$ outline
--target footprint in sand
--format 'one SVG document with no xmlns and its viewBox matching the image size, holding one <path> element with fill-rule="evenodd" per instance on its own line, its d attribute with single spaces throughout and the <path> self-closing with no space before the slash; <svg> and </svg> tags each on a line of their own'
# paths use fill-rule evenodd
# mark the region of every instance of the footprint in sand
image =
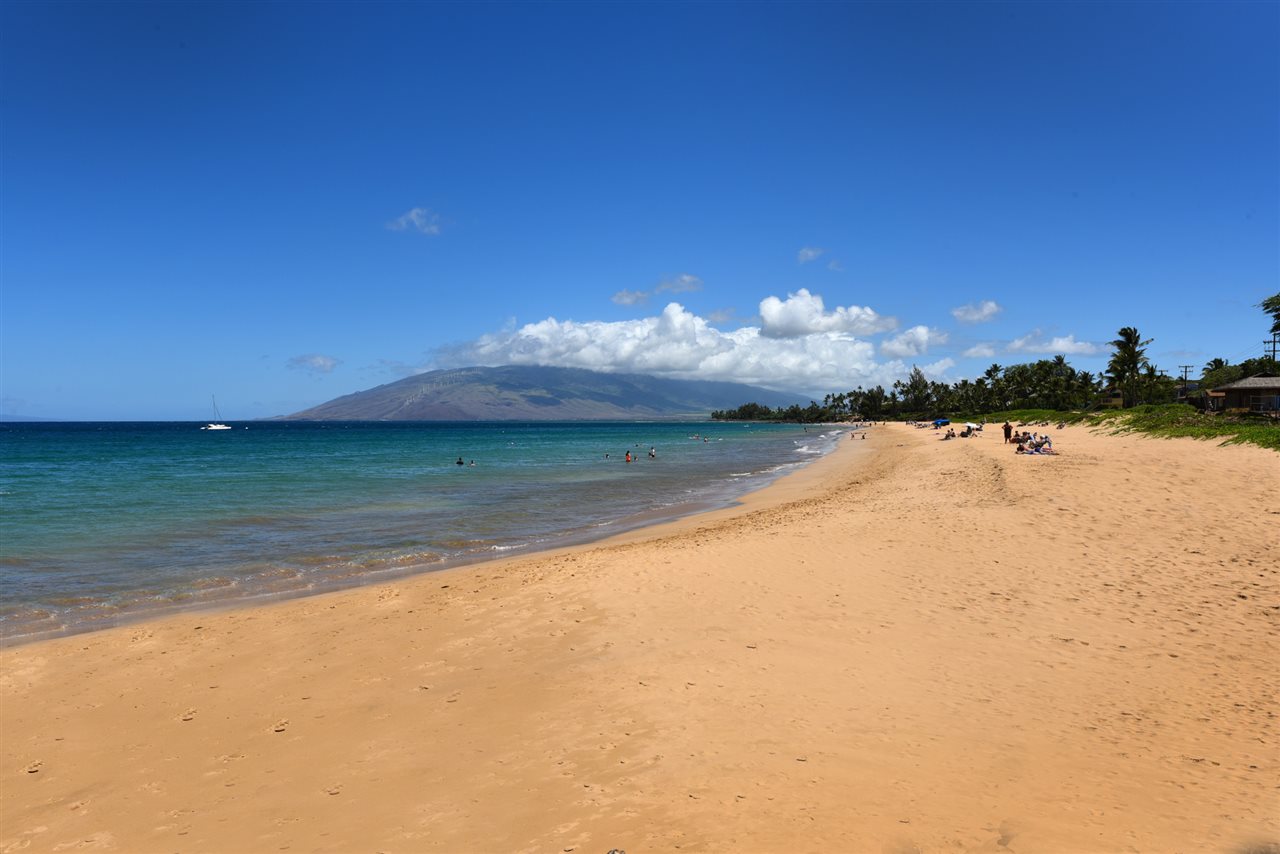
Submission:
<svg viewBox="0 0 1280 854">
<path fill-rule="evenodd" d="M 278 733 L 286 730 L 289 724 L 289 719 L 282 719 L 274 724 L 273 731 Z"/>
<path fill-rule="evenodd" d="M 188 708 L 180 715 L 180 720 L 185 721 L 193 720 L 197 713 L 197 709 L 193 708 Z"/>
<path fill-rule="evenodd" d="M 34 761 L 25 766 L 23 770 L 25 773 L 30 774 L 38 773 L 44 763 L 41 761 Z"/>
</svg>

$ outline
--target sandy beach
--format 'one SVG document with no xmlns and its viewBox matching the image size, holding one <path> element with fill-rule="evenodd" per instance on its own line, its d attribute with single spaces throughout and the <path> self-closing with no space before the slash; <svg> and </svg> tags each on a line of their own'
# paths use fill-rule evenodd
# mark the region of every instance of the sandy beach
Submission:
<svg viewBox="0 0 1280 854">
<path fill-rule="evenodd" d="M 754 495 L 738 508 L 697 516 L 597 544 L 254 608 L 184 615 L 0 651 L 0 852 L 90 850 L 133 852 L 402 852 L 813 851 L 928 852 L 1277 851 L 1280 837 L 1280 455 L 1254 447 L 1096 434 L 1080 426 L 1054 432 L 1058 457 L 1017 457 L 993 429 L 981 438 L 941 442 L 934 431 L 890 424 Z"/>
</svg>

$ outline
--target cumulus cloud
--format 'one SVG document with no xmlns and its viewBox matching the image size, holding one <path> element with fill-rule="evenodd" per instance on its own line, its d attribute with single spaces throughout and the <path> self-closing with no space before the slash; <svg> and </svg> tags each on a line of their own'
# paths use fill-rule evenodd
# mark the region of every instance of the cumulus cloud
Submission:
<svg viewBox="0 0 1280 854">
<path fill-rule="evenodd" d="M 329 374 L 342 362 L 338 359 L 320 354 L 305 354 L 292 357 L 286 363 L 288 368 L 319 374 Z"/>
<path fill-rule="evenodd" d="M 1025 336 L 1013 340 L 1005 347 L 1008 352 L 1018 353 L 1052 355 L 1091 355 L 1100 352 L 1100 347 L 1093 343 L 1075 340 L 1074 335 L 1056 337 L 1046 340 L 1042 337 L 1041 331 L 1037 329 Z"/>
<path fill-rule="evenodd" d="M 426 208 L 414 207 L 397 218 L 387 223 L 387 228 L 394 231 L 415 230 L 423 234 L 435 236 L 440 233 L 440 216 Z"/>
<path fill-rule="evenodd" d="M 635 291 L 624 289 L 615 293 L 611 299 L 616 303 L 622 305 L 632 305 L 645 304 L 653 296 L 660 293 L 681 293 L 701 290 L 703 283 L 699 277 L 685 272 L 677 275 L 664 278 L 654 287 L 653 291 Z"/>
<path fill-rule="evenodd" d="M 894 338 L 883 341 L 880 345 L 881 354 L 897 358 L 906 358 L 926 353 L 930 344 L 944 344 L 947 339 L 947 334 L 922 325 L 918 325 L 905 330 Z"/>
<path fill-rule="evenodd" d="M 974 324 L 989 321 L 1003 309 L 995 301 L 985 300 L 977 304 L 968 304 L 951 309 L 952 315 L 960 322 L 968 324 Z"/>
<path fill-rule="evenodd" d="M 993 358 L 996 354 L 995 348 L 989 344 L 985 343 L 979 343 L 963 351 L 962 355 L 967 358 Z"/>
<path fill-rule="evenodd" d="M 826 266 L 828 270 L 835 272 L 843 272 L 845 268 L 843 266 L 838 260 L 832 259 Z"/>
<path fill-rule="evenodd" d="M 830 312 L 826 311 L 822 297 L 802 288 L 794 293 L 789 293 L 785 301 L 771 295 L 760 302 L 759 310 L 762 321 L 761 334 L 767 337 L 784 338 L 831 332 L 865 335 L 888 331 L 897 327 L 897 319 L 880 315 L 868 307 L 837 307 Z"/>
<path fill-rule="evenodd" d="M 797 254 L 797 261 L 801 264 L 805 264 L 813 261 L 820 257 L 826 250 L 818 247 L 802 247 Z"/>
<path fill-rule="evenodd" d="M 837 318 L 840 322 L 805 334 L 767 335 L 762 327 L 746 326 L 725 332 L 673 301 L 656 316 L 614 322 L 559 320 L 554 317 L 490 335 L 436 354 L 440 366 L 530 364 L 575 367 L 611 372 L 633 372 L 680 379 L 724 380 L 817 395 L 861 386 L 888 385 L 907 374 L 910 367 L 899 360 L 877 362 L 874 343 L 856 338 L 846 326 L 867 324 L 864 315 L 855 313 L 858 323 L 851 323 L 849 314 L 820 312 L 817 318 Z M 943 360 L 923 370 L 939 374 L 951 366 L 950 360 Z M 857 311 L 870 313 L 880 327 L 886 321 L 866 308 Z"/>
<path fill-rule="evenodd" d="M 936 362 L 922 366 L 921 370 L 930 380 L 939 381 L 944 381 L 947 379 L 946 374 L 955 364 L 954 360 L 948 357 L 944 357 Z"/>
</svg>

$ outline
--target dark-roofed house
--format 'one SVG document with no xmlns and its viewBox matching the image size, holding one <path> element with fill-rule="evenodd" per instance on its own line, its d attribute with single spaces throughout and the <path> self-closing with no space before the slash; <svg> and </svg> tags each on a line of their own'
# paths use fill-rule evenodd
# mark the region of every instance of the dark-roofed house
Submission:
<svg viewBox="0 0 1280 854">
<path fill-rule="evenodd" d="M 1256 376 L 1242 379 L 1216 388 L 1209 392 L 1210 407 L 1217 410 L 1240 409 L 1261 412 L 1280 412 L 1280 377 Z"/>
</svg>

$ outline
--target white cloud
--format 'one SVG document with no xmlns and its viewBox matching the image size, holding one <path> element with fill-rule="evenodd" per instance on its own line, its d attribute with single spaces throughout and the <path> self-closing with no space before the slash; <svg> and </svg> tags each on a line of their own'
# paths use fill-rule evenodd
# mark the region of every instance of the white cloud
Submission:
<svg viewBox="0 0 1280 854">
<path fill-rule="evenodd" d="M 822 297 L 802 288 L 794 293 L 789 293 L 785 302 L 772 295 L 761 301 L 759 310 L 762 321 L 761 334 L 767 337 L 783 338 L 830 332 L 838 332 L 865 335 L 892 330 L 897 326 L 896 318 L 880 316 L 869 307 L 838 307 L 827 313 Z"/>
<path fill-rule="evenodd" d="M 974 324 L 988 321 L 1001 311 L 1002 307 L 992 300 L 985 300 L 977 304 L 968 304 L 951 309 L 952 315 L 961 323 Z"/>
<path fill-rule="evenodd" d="M 614 294 L 611 299 L 614 303 L 622 305 L 632 305 L 641 304 L 646 303 L 650 295 L 649 293 L 624 289 Z"/>
<path fill-rule="evenodd" d="M 797 261 L 801 264 L 805 264 L 814 261 L 823 254 L 826 250 L 818 247 L 802 247 L 797 254 Z"/>
<path fill-rule="evenodd" d="M 845 268 L 842 265 L 838 260 L 833 259 L 826 265 L 828 270 L 836 272 L 843 272 Z"/>
<path fill-rule="evenodd" d="M 313 373 L 329 374 L 342 362 L 338 359 L 320 354 L 306 354 L 292 357 L 285 363 L 288 368 L 307 371 Z"/>
<path fill-rule="evenodd" d="M 967 358 L 993 358 L 996 354 L 994 347 L 986 343 L 979 343 L 965 350 L 962 355 Z"/>
<path fill-rule="evenodd" d="M 439 215 L 425 208 L 415 207 L 388 223 L 386 228 L 397 231 L 412 229 L 427 235 L 436 235 L 440 233 Z"/>
<path fill-rule="evenodd" d="M 1037 329 L 1025 336 L 1013 340 L 1006 347 L 1007 352 L 1052 355 L 1091 355 L 1099 352 L 1100 346 L 1089 342 L 1076 341 L 1073 335 L 1055 337 L 1046 341 L 1042 336 L 1041 331 Z"/>
<path fill-rule="evenodd" d="M 436 362 L 442 366 L 530 364 L 575 367 L 611 372 L 633 372 L 672 378 L 734 381 L 819 396 L 832 391 L 891 384 L 894 379 L 904 378 L 911 367 L 898 360 L 877 362 L 873 343 L 856 338 L 845 328 L 818 329 L 807 334 L 767 335 L 761 327 L 745 326 L 727 332 L 720 330 L 674 301 L 656 316 L 613 322 L 546 319 L 440 351 Z M 951 367 L 951 360 L 945 359 L 924 370 L 939 373 Z M 879 324 L 886 320 L 865 309 Z M 851 325 L 846 312 L 839 325 Z"/>
<path fill-rule="evenodd" d="M 881 354 L 897 358 L 906 358 L 926 353 L 930 344 L 941 344 L 946 342 L 947 334 L 922 325 L 918 325 L 905 330 L 894 338 L 883 341 L 880 345 Z"/>
<path fill-rule="evenodd" d="M 921 370 L 930 380 L 937 381 L 946 381 L 946 374 L 955 364 L 954 360 L 948 357 L 944 357 L 936 362 L 922 366 Z"/>
<path fill-rule="evenodd" d="M 624 289 L 614 294 L 611 299 L 615 303 L 622 305 L 634 305 L 645 304 L 653 296 L 660 293 L 678 293 L 702 290 L 703 282 L 699 277 L 687 273 L 683 273 L 678 275 L 665 278 L 656 285 L 653 291 L 635 291 Z"/>
</svg>

